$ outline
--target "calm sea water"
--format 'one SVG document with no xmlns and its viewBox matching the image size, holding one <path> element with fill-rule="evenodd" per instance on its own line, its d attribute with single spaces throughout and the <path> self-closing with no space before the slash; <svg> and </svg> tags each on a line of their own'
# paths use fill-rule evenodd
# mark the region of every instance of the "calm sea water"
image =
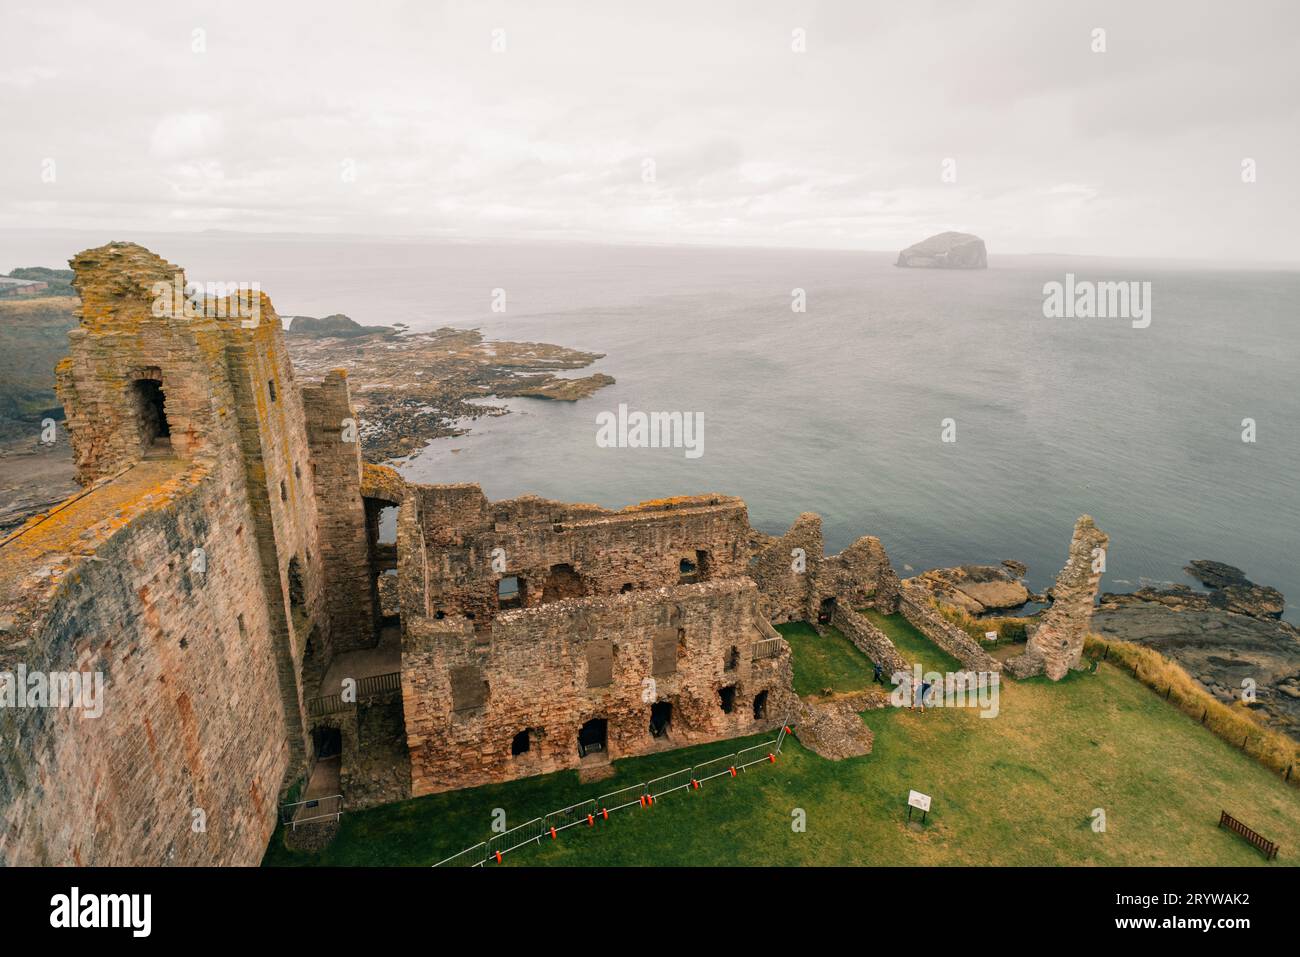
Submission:
<svg viewBox="0 0 1300 957">
<path fill-rule="evenodd" d="M 429 482 L 477 481 L 493 499 L 529 493 L 614 507 L 662 495 L 717 491 L 742 495 L 756 527 L 779 533 L 803 510 L 820 512 L 831 551 L 867 532 L 881 537 L 898 569 L 1015 558 L 1028 563 L 1032 587 L 1047 586 L 1063 563 L 1073 521 L 1087 511 L 1112 538 L 1104 588 L 1124 591 L 1147 581 L 1186 581 L 1180 568 L 1193 557 L 1226 561 L 1300 602 L 1300 571 L 1295 560 L 1300 524 L 1300 395 L 1298 391 L 1300 272 L 1190 269 L 1159 263 L 997 255 L 995 240 L 987 272 L 943 272 L 894 268 L 893 254 L 564 245 L 471 245 L 134 236 L 199 280 L 260 281 L 283 315 L 345 313 L 364 323 L 476 326 L 491 337 L 551 342 L 608 354 L 591 369 L 616 376 L 617 384 L 578 404 L 510 399 L 515 415 L 477 421 L 470 436 L 436 442 L 402 468 L 409 478 Z M 1150 281 L 1153 288 L 1153 323 L 1140 331 L 1121 319 L 1048 320 L 1042 316 L 1042 285 L 1069 272 L 1081 279 Z M 679 449 L 598 449 L 595 416 L 621 403 L 634 410 L 704 413 L 704 455 L 688 460 Z M 57 263 L 79 249 L 120 236 L 0 237 L 0 267 Z M 791 312 L 791 289 L 806 290 L 807 313 Z M 1240 441 L 1245 417 L 1257 420 L 1258 442 Z M 495 288 L 506 290 L 506 313 L 489 311 Z M 940 441 L 943 419 L 955 419 L 957 442 Z"/>
</svg>

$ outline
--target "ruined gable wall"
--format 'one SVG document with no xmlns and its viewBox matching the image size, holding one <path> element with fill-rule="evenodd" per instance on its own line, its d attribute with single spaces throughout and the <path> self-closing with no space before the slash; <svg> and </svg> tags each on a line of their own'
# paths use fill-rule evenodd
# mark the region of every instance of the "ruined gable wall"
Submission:
<svg viewBox="0 0 1300 957">
<path fill-rule="evenodd" d="M 609 756 L 615 758 L 746 734 L 775 727 L 793 704 L 788 646 L 772 659 L 750 660 L 753 642 L 762 638 L 755 585 L 745 578 L 605 597 L 572 600 L 499 614 L 490 632 L 476 632 L 467 620 L 420 618 L 404 622 L 402 681 L 414 795 L 574 768 L 580 764 L 577 744 L 579 728 L 592 717 L 608 719 Z M 674 703 L 670 738 L 654 739 L 649 732 L 651 702 L 642 700 L 645 679 L 653 677 L 658 699 Z M 610 684 L 589 689 L 589 651 L 599 657 L 598 644 L 606 642 L 613 659 Z M 486 696 L 480 706 L 455 711 L 454 681 L 472 687 L 486 681 Z M 674 672 L 655 674 L 655 638 L 669 638 L 676 657 Z M 519 731 L 531 728 L 538 732 L 527 755 L 511 757 L 511 741 Z M 718 688 L 734 684 L 737 688 L 732 714 L 722 712 Z M 768 690 L 767 718 L 754 720 L 754 695 Z M 726 670 L 732 646 L 740 652 L 735 670 Z"/>
<path fill-rule="evenodd" d="M 1008 663 L 1008 671 L 1016 677 L 1026 677 L 1044 672 L 1053 680 L 1060 680 L 1071 669 L 1078 667 L 1089 628 L 1104 564 L 1102 558 L 1110 540 L 1087 514 L 1076 521 L 1066 563 L 1052 588 L 1052 604 L 1030 636 L 1025 653 Z"/>
<path fill-rule="evenodd" d="M 773 622 L 816 620 L 816 610 L 819 601 L 815 582 L 824 552 L 821 517 L 814 513 L 807 512 L 801 514 L 784 535 L 754 550 L 747 566 L 747 573 L 758 585 L 760 592 L 760 605 L 766 618 Z M 803 571 L 798 570 L 796 549 L 801 550 Z"/>
<path fill-rule="evenodd" d="M 19 661 L 38 671 L 99 670 L 105 674 L 105 708 L 97 720 L 68 709 L 0 709 L 0 862 L 9 864 L 150 865 L 256 865 L 275 826 L 278 793 L 288 766 L 285 723 L 274 658 L 274 641 L 239 463 L 233 459 L 179 488 L 158 487 L 151 508 L 95 546 L 94 559 L 76 560 L 48 598 L 28 588 L 27 608 L 39 607 L 40 615 L 21 636 L 0 635 L 0 670 L 13 670 Z M 192 570 L 191 551 L 206 549 L 206 573 Z M 193 831 L 196 808 L 206 815 L 206 834 Z M 0 562 L 14 554 L 6 545 Z"/>
<path fill-rule="evenodd" d="M 74 283 L 81 298 L 78 311 L 79 325 L 69 332 L 69 355 L 58 366 L 56 388 L 64 407 L 79 480 L 83 485 L 121 470 L 144 457 L 141 429 L 132 383 L 140 378 L 160 379 L 171 429 L 171 446 L 181 457 L 211 455 L 229 442 L 233 433 L 232 402 L 221 355 L 223 327 L 213 320 L 154 316 L 154 283 L 184 282 L 182 270 L 139 247 L 128 244 L 115 244 L 79 254 L 70 262 L 77 274 Z"/>
<path fill-rule="evenodd" d="M 374 614 L 369 569 L 370 556 L 366 528 L 366 513 L 362 495 L 362 466 L 359 443 L 355 433 L 355 412 L 351 405 L 346 374 L 340 369 L 329 373 L 321 384 L 302 388 L 320 538 L 321 569 L 325 587 L 326 618 L 330 626 L 324 636 L 325 646 L 318 651 L 322 665 L 336 653 L 374 645 L 373 627 Z"/>
<path fill-rule="evenodd" d="M 854 608 L 870 606 L 886 614 L 897 613 L 901 592 L 901 584 L 879 539 L 871 536 L 863 536 L 837 555 L 827 559 L 821 565 L 818 581 L 823 589 L 835 595 L 841 604 L 847 602 Z"/>
<path fill-rule="evenodd" d="M 541 605 L 553 567 L 567 564 L 578 574 L 583 595 L 613 595 L 625 589 L 640 590 L 676 586 L 681 580 L 681 559 L 698 563 L 701 580 L 716 580 L 746 573 L 748 524 L 744 504 L 737 498 L 714 496 L 656 501 L 615 512 L 588 505 L 570 505 L 533 497 L 490 503 L 475 484 L 444 486 L 414 486 L 425 537 L 429 580 L 427 606 L 450 615 L 472 615 L 479 624 L 491 620 L 497 611 L 498 583 L 503 576 L 517 576 L 521 582 L 525 607 Z M 493 569 L 493 550 L 504 549 L 505 572 Z M 697 561 L 700 551 L 708 555 L 703 561 Z"/>
</svg>

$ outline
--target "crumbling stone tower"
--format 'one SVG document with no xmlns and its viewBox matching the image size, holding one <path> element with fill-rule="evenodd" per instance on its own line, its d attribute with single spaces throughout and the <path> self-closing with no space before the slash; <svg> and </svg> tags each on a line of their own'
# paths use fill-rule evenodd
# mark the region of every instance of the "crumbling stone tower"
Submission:
<svg viewBox="0 0 1300 957">
<path fill-rule="evenodd" d="M 1082 515 L 1076 523 L 1066 564 L 1058 576 L 1052 592 L 1053 603 L 1029 639 L 1026 652 L 1007 663 L 1007 670 L 1018 679 L 1045 672 L 1052 680 L 1060 680 L 1069 670 L 1078 667 L 1091 620 L 1095 601 L 1104 567 L 1104 554 L 1110 538 L 1095 525 L 1091 516 Z"/>
<path fill-rule="evenodd" d="M 19 746 L 0 751 L 0 863 L 247 863 L 259 860 L 274 825 L 280 789 L 311 759 L 304 710 L 304 662 L 329 657 L 333 644 L 364 645 L 370 612 L 359 448 L 346 440 L 350 403 L 342 374 L 305 393 L 296 386 L 272 302 L 259 292 L 185 304 L 183 271 L 136 244 L 116 243 L 81 253 L 71 261 L 82 308 L 56 380 L 83 492 L 30 521 L 0 544 L 0 670 L 99 672 L 107 683 L 102 713 L 91 720 L 71 709 L 0 711 L 0 737 Z M 331 611 L 344 606 L 357 610 L 336 622 Z M 323 502 L 335 520 L 322 524 Z"/>
</svg>

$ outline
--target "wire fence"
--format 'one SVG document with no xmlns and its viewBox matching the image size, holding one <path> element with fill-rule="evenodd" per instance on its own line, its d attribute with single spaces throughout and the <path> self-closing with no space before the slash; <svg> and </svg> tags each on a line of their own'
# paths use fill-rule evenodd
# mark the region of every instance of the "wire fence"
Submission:
<svg viewBox="0 0 1300 957">
<path fill-rule="evenodd" d="M 529 845 L 557 839 L 564 830 L 576 826 L 596 827 L 597 822 L 607 821 L 611 813 L 635 806 L 647 809 L 665 795 L 701 789 L 706 782 L 723 777 L 733 778 L 747 768 L 764 763 L 774 763 L 789 729 L 788 722 L 783 724 L 775 738 L 730 754 L 719 756 L 644 782 L 636 783 L 533 819 L 463 850 L 433 865 L 437 867 L 482 867 L 488 864 L 501 864 L 506 855 Z"/>
</svg>

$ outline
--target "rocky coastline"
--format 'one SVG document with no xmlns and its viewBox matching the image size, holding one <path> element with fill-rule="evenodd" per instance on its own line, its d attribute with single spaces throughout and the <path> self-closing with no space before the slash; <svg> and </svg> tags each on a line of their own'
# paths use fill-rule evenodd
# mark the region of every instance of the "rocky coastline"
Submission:
<svg viewBox="0 0 1300 957">
<path fill-rule="evenodd" d="M 1285 606 L 1284 596 L 1276 589 L 1251 582 L 1240 569 L 1219 562 L 1196 560 L 1184 570 L 1204 587 L 1203 591 L 1181 584 L 1142 588 L 1130 593 L 1101 595 L 1092 630 L 1104 639 L 1113 638 L 1149 647 L 1178 663 L 1216 698 L 1227 703 L 1243 700 L 1243 689 L 1254 687 L 1254 701 L 1248 703 L 1268 724 L 1300 740 L 1300 629 L 1280 618 Z"/>
<path fill-rule="evenodd" d="M 577 401 L 616 381 L 603 373 L 571 378 L 559 374 L 587 367 L 604 355 L 545 343 L 486 341 L 478 330 L 444 327 L 429 333 L 407 333 L 387 327 L 357 327 L 365 333 L 289 335 L 285 340 L 295 367 L 308 377 L 317 378 L 335 368 L 346 367 L 360 421 L 359 437 L 367 460 L 382 462 L 414 456 L 432 439 L 462 435 L 469 431 L 466 423 L 482 416 L 504 415 L 509 409 L 482 401 L 491 398 L 531 397 L 559 401 Z"/>
</svg>

